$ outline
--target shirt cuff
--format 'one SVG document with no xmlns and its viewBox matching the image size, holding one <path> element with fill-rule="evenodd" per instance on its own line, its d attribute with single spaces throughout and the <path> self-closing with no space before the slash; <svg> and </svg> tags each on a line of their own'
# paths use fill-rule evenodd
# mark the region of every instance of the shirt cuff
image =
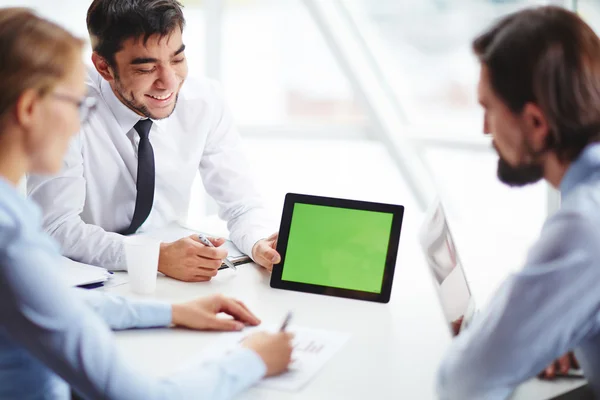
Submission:
<svg viewBox="0 0 600 400">
<path fill-rule="evenodd" d="M 136 328 L 142 328 L 165 327 L 172 325 L 172 307 L 169 303 L 154 301 L 140 301 L 133 305 L 134 308 L 138 317 L 138 321 L 135 325 Z"/>
<path fill-rule="evenodd" d="M 218 364 L 230 375 L 235 376 L 240 388 L 249 388 L 261 380 L 265 376 L 267 369 L 265 364 L 258 354 L 251 350 L 246 348 L 240 348 L 230 353 L 221 360 Z"/>
<path fill-rule="evenodd" d="M 106 269 L 112 271 L 126 271 L 128 270 L 125 252 L 125 245 L 123 240 L 122 239 L 118 250 L 116 254 L 116 259 L 112 268 L 109 265 L 105 266 Z"/>
<path fill-rule="evenodd" d="M 247 255 L 255 261 L 253 257 L 252 252 L 254 245 L 260 240 L 268 238 L 273 232 L 266 229 L 257 229 L 244 235 L 242 239 L 239 247 L 241 251 Z"/>
</svg>

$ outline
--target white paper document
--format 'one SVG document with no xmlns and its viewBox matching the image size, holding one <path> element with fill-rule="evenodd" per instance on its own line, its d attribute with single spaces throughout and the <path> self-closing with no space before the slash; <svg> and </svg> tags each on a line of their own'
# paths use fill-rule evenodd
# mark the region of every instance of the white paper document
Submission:
<svg viewBox="0 0 600 400">
<path fill-rule="evenodd" d="M 350 339 L 350 334 L 332 331 L 312 329 L 290 325 L 288 330 L 296 335 L 293 341 L 294 349 L 292 355 L 292 362 L 288 371 L 280 376 L 265 378 L 256 386 L 283 391 L 298 391 L 308 383 L 322 368 L 346 343 Z M 223 333 L 221 338 L 212 343 L 209 350 L 206 354 L 207 358 L 217 358 L 238 347 L 244 338 L 255 332 L 264 331 L 276 332 L 280 328 L 276 326 L 264 327 L 258 327 L 246 328 L 243 332 Z"/>
<path fill-rule="evenodd" d="M 105 289 L 120 286 L 129 282 L 128 272 L 119 271 L 121 272 L 116 272 L 112 274 L 110 274 L 108 280 L 104 282 L 103 287 Z"/>
<path fill-rule="evenodd" d="M 61 278 L 70 286 L 90 285 L 89 284 L 104 282 L 108 279 L 110 275 L 106 269 L 77 262 L 62 256 L 63 263 L 60 272 Z"/>
<path fill-rule="evenodd" d="M 128 276 L 126 272 L 119 272 L 112 274 L 104 268 L 78 262 L 62 257 L 62 262 L 60 274 L 61 279 L 69 286 L 76 286 L 89 285 L 99 283 L 103 283 L 102 288 L 109 288 L 122 285 L 128 282 Z"/>
</svg>

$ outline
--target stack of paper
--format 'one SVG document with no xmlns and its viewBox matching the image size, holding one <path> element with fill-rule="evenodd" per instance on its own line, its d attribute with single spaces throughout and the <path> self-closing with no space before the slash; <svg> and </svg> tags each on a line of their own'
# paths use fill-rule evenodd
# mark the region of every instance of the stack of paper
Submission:
<svg viewBox="0 0 600 400">
<path fill-rule="evenodd" d="M 103 268 L 77 262 L 64 257 L 63 258 L 61 276 L 68 286 L 78 286 L 104 282 L 110 277 L 109 272 Z"/>
</svg>

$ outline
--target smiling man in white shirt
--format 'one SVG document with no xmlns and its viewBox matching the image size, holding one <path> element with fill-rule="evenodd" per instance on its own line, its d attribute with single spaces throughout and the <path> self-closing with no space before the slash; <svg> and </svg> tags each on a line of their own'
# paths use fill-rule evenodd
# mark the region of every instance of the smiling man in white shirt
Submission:
<svg viewBox="0 0 600 400">
<path fill-rule="evenodd" d="M 277 236 L 266 228 L 261 199 L 254 186 L 232 117 L 217 86 L 209 80 L 192 81 L 187 79 L 188 71 L 182 34 L 185 23 L 181 5 L 175 0 L 94 0 L 88 11 L 87 23 L 94 50 L 87 83 L 91 95 L 98 100 L 98 110 L 71 143 L 61 173 L 52 177 L 29 176 L 28 193 L 44 210 L 44 229 L 61 244 L 64 255 L 76 260 L 116 270 L 127 269 L 124 253 L 124 236 L 135 232 L 159 229 L 186 217 L 194 177 L 199 169 L 206 191 L 219 203 L 219 216 L 227 221 L 232 241 L 259 264 L 268 269 L 281 260 L 275 249 Z M 226 251 L 220 248 L 224 239 L 211 239 L 216 248 L 205 247 L 192 235 L 172 243 L 161 243 L 158 271 L 174 278 L 186 281 L 205 281 L 216 275 Z"/>
</svg>

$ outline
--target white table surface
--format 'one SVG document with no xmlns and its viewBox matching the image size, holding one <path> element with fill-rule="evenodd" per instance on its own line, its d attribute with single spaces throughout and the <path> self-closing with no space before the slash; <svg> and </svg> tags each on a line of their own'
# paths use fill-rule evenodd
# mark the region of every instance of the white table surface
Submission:
<svg viewBox="0 0 600 400">
<path fill-rule="evenodd" d="M 352 335 L 350 340 L 303 390 L 292 393 L 253 388 L 238 398 L 245 399 L 306 399 L 317 400 L 345 399 L 436 399 L 434 386 L 436 369 L 451 341 L 431 280 L 415 238 L 403 232 L 390 304 L 381 304 L 273 289 L 269 285 L 270 275 L 254 264 L 242 265 L 238 272 L 223 270 L 213 281 L 206 283 L 185 283 L 159 276 L 156 291 L 150 298 L 178 302 L 215 293 L 222 293 L 242 300 L 267 324 L 279 324 L 290 309 L 294 312 L 294 323 L 300 326 L 348 332 Z M 133 360 L 143 371 L 156 376 L 165 375 L 175 371 L 209 346 L 218 334 L 177 329 L 155 329 L 117 332 L 117 344 L 124 355 Z M 521 386 L 513 398 L 530 400 L 550 398 L 581 385 L 581 383 L 565 381 L 554 383 L 532 380 Z M 128 284 L 104 290 L 126 296 L 139 297 L 131 293 Z"/>
</svg>

